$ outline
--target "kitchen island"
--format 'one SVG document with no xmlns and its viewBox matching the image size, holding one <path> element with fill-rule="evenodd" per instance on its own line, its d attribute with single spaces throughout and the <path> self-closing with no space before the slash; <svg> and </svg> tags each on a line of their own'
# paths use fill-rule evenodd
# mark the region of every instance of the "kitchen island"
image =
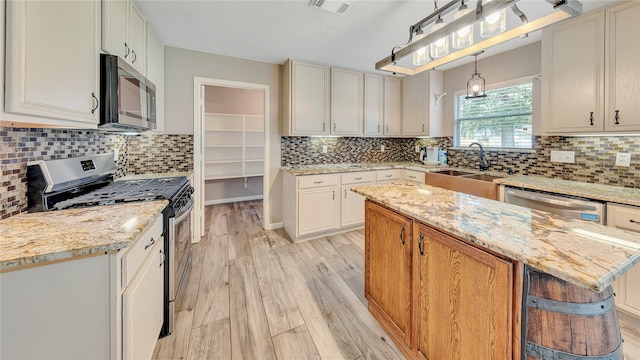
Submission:
<svg viewBox="0 0 640 360">
<path fill-rule="evenodd" d="M 398 183 L 354 188 L 350 189 L 367 198 L 365 225 L 365 291 L 371 312 L 409 358 L 526 358 L 525 354 L 543 359 L 552 351 L 563 351 L 570 354 L 622 356 L 619 332 L 610 284 L 640 261 L 640 240 L 636 234 L 595 224 L 563 219 L 555 215 L 415 183 Z M 592 312 L 587 308 L 593 305 L 604 310 Z M 550 311 L 551 308 L 571 308 L 567 311 Z"/>
</svg>

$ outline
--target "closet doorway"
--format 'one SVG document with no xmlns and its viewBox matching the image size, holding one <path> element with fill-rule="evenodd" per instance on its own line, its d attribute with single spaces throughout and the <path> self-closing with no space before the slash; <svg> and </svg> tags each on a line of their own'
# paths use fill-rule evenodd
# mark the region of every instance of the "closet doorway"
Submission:
<svg viewBox="0 0 640 360">
<path fill-rule="evenodd" d="M 196 205 L 200 210 L 201 216 L 197 217 L 200 227 L 199 235 L 204 234 L 204 206 L 216 204 L 263 199 L 263 218 L 268 215 L 268 188 L 265 181 L 268 158 L 266 151 L 268 143 L 268 85 L 254 84 L 211 79 L 196 79 L 196 85 L 199 95 L 197 118 L 194 131 L 198 135 L 194 137 L 195 177 L 197 197 Z"/>
</svg>

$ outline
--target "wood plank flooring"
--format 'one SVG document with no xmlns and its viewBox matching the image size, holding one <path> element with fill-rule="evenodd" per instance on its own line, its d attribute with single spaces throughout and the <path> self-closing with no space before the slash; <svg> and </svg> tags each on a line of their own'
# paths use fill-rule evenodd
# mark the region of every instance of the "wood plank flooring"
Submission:
<svg viewBox="0 0 640 360">
<path fill-rule="evenodd" d="M 282 229 L 270 231 L 262 230 L 262 201 L 206 206 L 206 234 L 200 242 L 192 247 L 192 268 L 186 284 L 185 297 L 178 310 L 174 334 L 158 340 L 153 359 L 296 359 L 405 359 L 400 352 L 369 313 L 364 295 L 364 244 L 363 231 L 355 231 L 295 244 L 291 243 Z M 625 344 L 625 360 L 640 360 L 640 330 L 621 323 Z"/>
</svg>

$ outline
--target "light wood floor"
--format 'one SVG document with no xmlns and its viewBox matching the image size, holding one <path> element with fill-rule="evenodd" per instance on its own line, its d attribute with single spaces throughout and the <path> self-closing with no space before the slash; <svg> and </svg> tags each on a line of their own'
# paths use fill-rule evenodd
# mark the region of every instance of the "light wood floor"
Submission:
<svg viewBox="0 0 640 360">
<path fill-rule="evenodd" d="M 201 242 L 193 245 L 193 261 L 184 299 L 178 311 L 176 328 L 172 335 L 159 340 L 154 355 L 154 359 L 344 359 L 405 359 L 400 352 L 368 312 L 363 294 L 363 257 L 364 240 L 362 231 L 356 231 L 295 244 L 290 243 L 282 230 L 262 231 L 262 213 L 261 202 L 253 201 L 210 206 L 206 206 L 206 235 Z M 625 360 L 640 360 L 640 330 L 621 323 L 625 340 Z"/>
</svg>

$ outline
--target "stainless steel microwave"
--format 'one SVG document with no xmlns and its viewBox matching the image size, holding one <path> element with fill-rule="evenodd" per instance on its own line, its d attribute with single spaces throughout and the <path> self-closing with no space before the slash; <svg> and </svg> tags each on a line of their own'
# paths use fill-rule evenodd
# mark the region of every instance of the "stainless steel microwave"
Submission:
<svg viewBox="0 0 640 360">
<path fill-rule="evenodd" d="M 155 85 L 149 81 L 124 60 L 115 55 L 100 54 L 100 118 L 99 129 L 111 131 L 128 131 L 139 132 L 156 128 L 156 104 Z"/>
</svg>

